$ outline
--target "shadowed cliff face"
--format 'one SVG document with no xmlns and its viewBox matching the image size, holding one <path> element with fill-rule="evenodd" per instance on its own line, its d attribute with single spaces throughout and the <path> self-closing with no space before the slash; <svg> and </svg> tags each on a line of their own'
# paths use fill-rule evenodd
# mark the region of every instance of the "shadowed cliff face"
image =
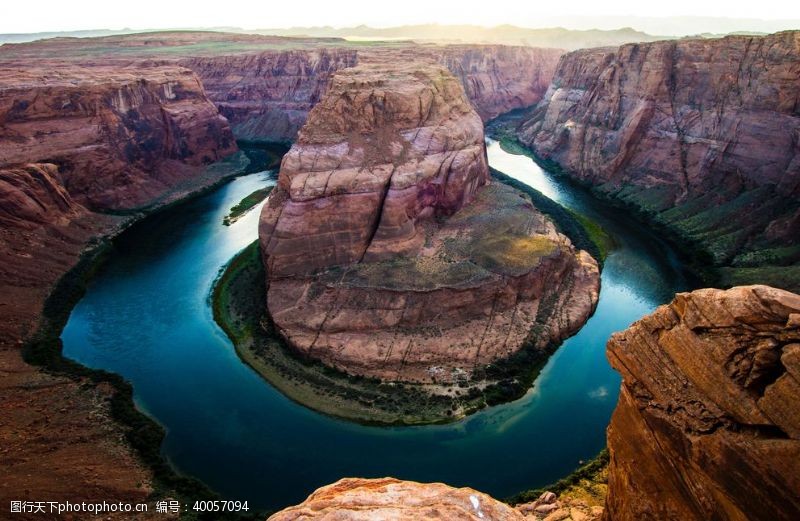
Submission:
<svg viewBox="0 0 800 521">
<path fill-rule="evenodd" d="M 0 68 L 0 166 L 37 162 L 50 162 L 58 165 L 65 186 L 75 200 L 93 209 L 104 210 L 123 210 L 146 205 L 183 183 L 189 183 L 203 166 L 235 151 L 236 146 L 228 124 L 205 95 L 197 77 L 188 69 L 176 67 L 88 67 L 43 65 L 26 69 Z"/>
<path fill-rule="evenodd" d="M 598 295 L 598 267 L 587 253 L 578 250 L 517 191 L 499 184 L 489 186 L 482 122 L 470 104 L 459 81 L 441 66 L 369 63 L 337 73 L 323 99 L 314 107 L 295 144 L 283 159 L 278 185 L 262 211 L 259 234 L 269 281 L 268 308 L 279 331 L 297 350 L 347 372 L 391 380 L 452 384 L 471 375 L 475 369 L 515 353 L 524 345 L 540 350 L 574 332 L 592 311 Z M 540 326 L 535 335 L 530 332 L 535 323 Z"/>
<path fill-rule="evenodd" d="M 706 520 L 710 519 L 791 520 L 800 517 L 800 301 L 799 295 L 765 286 L 747 286 L 726 291 L 707 289 L 678 294 L 673 302 L 612 337 L 608 345 L 608 360 L 623 376 L 620 399 L 607 432 L 611 457 L 606 517 L 615 520 L 654 519 Z"/>
<path fill-rule="evenodd" d="M 783 278 L 783 285 L 795 288 L 800 281 L 797 263 L 800 258 L 800 202 L 800 32 L 787 32 L 763 37 L 730 37 L 714 40 L 688 40 L 625 45 L 619 48 L 580 50 L 563 56 L 545 99 L 519 131 L 519 137 L 543 158 L 557 162 L 571 175 L 647 212 L 653 219 L 707 250 L 715 264 L 736 268 L 723 272 L 735 283 L 738 275 L 755 280 L 771 274 L 748 269 L 763 265 L 792 266 L 794 276 Z"/>
<path fill-rule="evenodd" d="M 213 57 L 198 57 L 181 60 L 181 64 L 195 71 L 202 80 L 207 94 L 231 124 L 234 134 L 241 139 L 288 141 L 294 139 L 312 107 L 320 100 L 332 75 L 338 70 L 356 65 L 358 56 L 355 50 L 345 49 L 321 49 L 317 50 L 296 50 Z"/>
</svg>

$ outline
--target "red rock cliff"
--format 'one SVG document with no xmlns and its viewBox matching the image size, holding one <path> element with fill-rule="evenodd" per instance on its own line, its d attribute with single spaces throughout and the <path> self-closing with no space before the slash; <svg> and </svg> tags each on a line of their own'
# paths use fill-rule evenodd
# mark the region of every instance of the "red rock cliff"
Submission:
<svg viewBox="0 0 800 521">
<path fill-rule="evenodd" d="M 683 520 L 733 519 L 738 520 L 792 520 L 800 518 L 800 296 L 765 286 L 747 286 L 725 291 L 710 289 L 678 294 L 673 302 L 612 337 L 608 344 L 608 357 L 613 367 L 622 373 L 621 395 L 608 430 L 610 461 L 606 518 L 617 521 L 646 519 Z"/>
<path fill-rule="evenodd" d="M 300 352 L 348 372 L 392 380 L 453 382 L 468 377 L 477 368 L 518 351 L 527 341 L 539 350 L 575 331 L 591 312 L 597 297 L 598 268 L 586 252 L 579 252 L 519 193 L 500 184 L 489 187 L 482 122 L 468 101 L 458 80 L 439 65 L 372 64 L 337 72 L 324 98 L 313 110 L 282 165 L 278 184 L 261 214 L 260 239 L 269 280 L 268 309 L 280 333 Z M 541 324 L 541 333 L 531 338 L 533 323 Z"/>
<path fill-rule="evenodd" d="M 547 89 L 562 51 L 557 49 L 542 49 L 525 47 L 460 45 L 446 46 L 425 46 L 406 45 L 362 50 L 351 48 L 324 48 L 309 50 L 299 49 L 216 56 L 202 56 L 180 60 L 180 64 L 193 69 L 202 80 L 208 94 L 231 123 L 234 133 L 238 138 L 257 140 L 292 140 L 305 121 L 309 111 L 322 97 L 333 74 L 342 69 L 353 66 L 360 62 L 377 63 L 396 60 L 408 63 L 438 63 L 448 68 L 461 82 L 470 100 L 484 121 L 513 109 L 533 105 L 542 98 Z"/>
<path fill-rule="evenodd" d="M 440 62 L 460 79 L 467 95 L 482 119 L 486 121 L 511 110 L 528 107 L 538 103 L 544 96 L 554 75 L 562 50 L 556 49 L 494 45 L 479 46 L 473 45 L 453 45 L 444 47 L 438 52 Z"/>
<path fill-rule="evenodd" d="M 21 69 L 9 64 L 0 71 L 0 167 L 31 162 L 57 163 L 66 188 L 75 200 L 94 209 L 105 210 L 128 209 L 147 205 L 181 184 L 189 183 L 202 167 L 235 151 L 236 146 L 228 124 L 205 95 L 197 76 L 188 69 L 173 66 L 151 67 L 85 67 L 42 64 Z"/>
<path fill-rule="evenodd" d="M 642 209 L 678 235 L 704 248 L 718 265 L 737 268 L 728 274 L 735 283 L 737 276 L 753 279 L 769 275 L 746 270 L 766 264 L 792 266 L 796 281 L 788 286 L 800 285 L 800 250 L 796 248 L 800 226 L 800 32 L 785 32 L 763 37 L 734 36 L 711 40 L 685 40 L 623 45 L 619 48 L 590 49 L 568 53 L 561 60 L 549 91 L 529 122 L 522 127 L 518 136 L 543 158 L 555 161 L 573 176 Z M 791 250 L 774 250 L 795 244 Z"/>
<path fill-rule="evenodd" d="M 234 133 L 239 139 L 264 140 L 292 140 L 305 121 L 309 111 L 321 98 L 332 75 L 338 70 L 356 65 L 358 56 L 354 49 L 323 49 L 278 51 L 224 56 L 204 56 L 185 59 L 179 62 L 196 72 L 201 79 L 209 98 L 216 103 L 221 113 L 230 121 Z"/>
</svg>

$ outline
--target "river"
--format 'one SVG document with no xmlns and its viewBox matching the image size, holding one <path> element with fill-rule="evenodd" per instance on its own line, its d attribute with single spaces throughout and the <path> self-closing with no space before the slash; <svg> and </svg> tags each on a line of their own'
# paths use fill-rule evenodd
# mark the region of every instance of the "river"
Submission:
<svg viewBox="0 0 800 521">
<path fill-rule="evenodd" d="M 389 476 L 420 481 L 441 481 L 456 486 L 470 486 L 500 498 L 556 481 L 596 454 L 605 446 L 605 429 L 618 397 L 619 378 L 604 358 L 607 339 L 690 285 L 673 250 L 623 212 L 609 207 L 546 172 L 525 156 L 510 155 L 490 140 L 488 150 L 490 165 L 536 188 L 550 198 L 597 221 L 617 242 L 606 260 L 597 311 L 577 335 L 567 340 L 548 361 L 532 388 L 522 399 L 483 411 L 453 424 L 416 427 L 379 427 L 354 424 L 313 412 L 285 398 L 238 358 L 229 340 L 213 320 L 208 298 L 215 277 L 230 258 L 256 238 L 259 206 L 228 228 L 221 223 L 229 208 L 254 190 L 275 183 L 273 171 L 242 176 L 211 193 L 178 206 L 134 226 L 116 241 L 113 254 L 90 284 L 84 298 L 76 305 L 62 334 L 64 355 L 85 365 L 118 373 L 133 384 L 136 405 L 167 429 L 161 452 L 178 471 L 198 478 L 228 499 L 249 501 L 251 507 L 274 509 L 297 503 L 316 488 L 346 476 L 370 477 Z"/>
</svg>

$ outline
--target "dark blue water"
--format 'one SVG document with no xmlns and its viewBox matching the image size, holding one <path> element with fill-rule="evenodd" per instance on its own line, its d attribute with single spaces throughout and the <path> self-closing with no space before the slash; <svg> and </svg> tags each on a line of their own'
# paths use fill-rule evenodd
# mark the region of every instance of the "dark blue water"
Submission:
<svg viewBox="0 0 800 521">
<path fill-rule="evenodd" d="M 619 244 L 607 259 L 597 312 L 577 335 L 565 342 L 545 366 L 532 389 L 521 400 L 484 411 L 457 423 L 441 426 L 386 428 L 356 425 L 315 413 L 286 399 L 238 359 L 228 339 L 214 323 L 207 299 L 217 272 L 236 252 L 256 238 L 258 208 L 229 228 L 220 223 L 230 207 L 255 189 L 274 182 L 267 172 L 241 177 L 210 194 L 149 219 L 129 230 L 118 240 L 115 253 L 76 306 L 63 333 L 65 355 L 88 366 L 117 372 L 134 384 L 136 404 L 167 429 L 162 452 L 179 471 L 197 477 L 229 499 L 249 500 L 252 507 L 276 508 L 299 502 L 316 488 L 345 476 L 386 476 L 471 486 L 499 497 L 553 482 L 596 454 L 605 445 L 605 429 L 618 396 L 619 376 L 609 368 L 604 352 L 608 335 L 629 325 L 686 286 L 672 252 L 631 220 L 560 184 L 525 157 L 508 155 L 492 142 L 488 150 L 491 165 L 531 185 L 565 205 L 588 214 L 604 225 Z"/>
</svg>

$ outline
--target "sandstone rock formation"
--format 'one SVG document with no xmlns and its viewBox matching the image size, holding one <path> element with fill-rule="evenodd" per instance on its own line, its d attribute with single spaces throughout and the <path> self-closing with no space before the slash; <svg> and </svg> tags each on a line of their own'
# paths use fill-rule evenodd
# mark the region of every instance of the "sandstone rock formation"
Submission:
<svg viewBox="0 0 800 521">
<path fill-rule="evenodd" d="M 555 161 L 572 176 L 622 200 L 635 205 L 675 233 L 707 251 L 718 266 L 732 266 L 736 270 L 723 270 L 729 281 L 765 279 L 796 289 L 800 286 L 800 217 L 800 80 L 800 32 L 794 31 L 759 37 L 732 36 L 714 40 L 677 40 L 571 52 L 562 58 L 546 96 L 518 137 L 544 159 Z M 795 267 L 768 272 L 754 269 L 767 265 Z"/>
<path fill-rule="evenodd" d="M 716 519 L 787 520 L 800 518 L 800 296 L 767 286 L 747 286 L 725 291 L 710 289 L 678 294 L 674 300 L 610 339 L 607 354 L 613 367 L 622 373 L 621 395 L 608 430 L 610 460 L 606 520 L 663 519 L 700 520 Z"/>
<path fill-rule="evenodd" d="M 237 150 L 227 123 L 204 94 L 197 77 L 188 69 L 172 66 L 79 66 L 62 63 L 0 63 L 0 316 L 0 400 L 4 405 L 0 429 L 4 479 L 0 486 L 0 499 L 6 506 L 13 500 L 77 501 L 104 498 L 134 502 L 148 499 L 151 475 L 125 441 L 125 429 L 111 419 L 111 401 L 116 391 L 108 384 L 95 385 L 47 373 L 24 362 L 21 351 L 25 341 L 38 329 L 45 300 L 61 277 L 71 269 L 95 240 L 114 233 L 129 219 L 89 211 L 159 206 L 216 181 L 240 164 L 205 165 Z"/>
<path fill-rule="evenodd" d="M 284 38 L 260 35 L 183 31 L 146 33 L 96 38 L 63 38 L 6 46 L 0 49 L 0 60 L 30 63 L 57 59 L 83 65 L 114 64 L 179 65 L 193 70 L 201 80 L 208 96 L 230 122 L 234 134 L 238 139 L 288 141 L 294 139 L 312 107 L 321 99 L 332 75 L 337 71 L 364 61 L 390 62 L 395 61 L 438 63 L 446 67 L 459 78 L 480 116 L 486 120 L 506 111 L 531 105 L 539 101 L 546 92 L 562 50 L 519 46 L 484 45 L 418 45 L 407 42 L 356 45 L 337 38 Z"/>
<path fill-rule="evenodd" d="M 44 300 L 57 280 L 75 263 L 92 236 L 108 232 L 115 222 L 112 218 L 92 214 L 73 200 L 64 187 L 56 166 L 51 164 L 27 164 L 12 169 L 0 168 L 0 324 L 0 399 L 3 405 L 0 417 L 0 453 L 4 477 L 0 482 L 0 501 L 7 510 L 12 500 L 35 500 L 46 496 L 51 501 L 82 501 L 105 497 L 123 501 L 145 501 L 151 491 L 150 474 L 123 441 L 125 432 L 110 420 L 111 389 L 88 387 L 67 378 L 47 374 L 23 361 L 21 354 L 22 341 L 36 328 Z M 123 519 L 118 513 L 112 519 Z"/>
<path fill-rule="evenodd" d="M 485 519 L 500 521 L 522 521 L 526 518 L 513 508 L 473 489 L 465 488 L 456 489 L 440 483 L 426 484 L 398 480 L 393 478 L 371 479 L 346 478 L 317 490 L 299 505 L 288 508 L 271 516 L 270 521 L 326 520 L 349 521 L 364 521 L 377 519 L 396 520 L 429 519 L 446 519 L 456 521 L 477 521 Z"/>
<path fill-rule="evenodd" d="M 302 49 L 222 56 L 199 56 L 181 60 L 181 64 L 195 71 L 202 81 L 208 96 L 230 122 L 234 133 L 239 139 L 291 141 L 305 121 L 309 111 L 321 98 L 333 73 L 338 70 L 357 65 L 357 52 L 353 49 L 323 49 Z"/>
<path fill-rule="evenodd" d="M 150 67 L 75 66 L 50 64 L 20 68 L 11 64 L 0 67 L 0 168 L 37 161 L 58 164 L 65 187 L 76 201 L 95 210 L 124 210 L 151 204 L 169 191 L 192 182 L 204 166 L 236 151 L 236 145 L 227 122 L 205 95 L 197 77 L 188 69 L 172 66 Z"/>
<path fill-rule="evenodd" d="M 324 98 L 312 111 L 294 146 L 284 158 L 277 187 L 261 214 L 260 239 L 269 280 L 268 309 L 280 333 L 299 351 L 347 372 L 386 379 L 426 383 L 459 381 L 496 359 L 508 357 L 526 344 L 540 350 L 574 332 L 591 312 L 598 296 L 598 267 L 588 254 L 578 251 L 519 192 L 499 184 L 486 187 L 488 176 L 481 120 L 470 105 L 459 82 L 440 66 L 363 65 L 336 73 Z"/>
<path fill-rule="evenodd" d="M 425 484 L 391 478 L 369 479 L 346 478 L 317 490 L 302 503 L 283 510 L 270 517 L 268 521 L 333 520 L 342 521 L 373 520 L 377 519 L 398 521 L 428 519 L 455 521 L 595 521 L 600 519 L 602 508 L 589 508 L 579 502 L 568 500 L 559 500 L 554 493 L 545 493 L 536 502 L 519 506 L 515 508 L 470 488 L 455 488 L 439 483 Z"/>
<path fill-rule="evenodd" d="M 257 140 L 292 140 L 305 122 L 308 112 L 322 97 L 333 74 L 340 70 L 361 63 L 385 63 L 395 61 L 411 63 L 438 63 L 448 68 L 461 82 L 470 100 L 484 121 L 510 110 L 533 105 L 542 98 L 547 89 L 562 51 L 557 49 L 543 49 L 522 47 L 463 45 L 425 47 L 405 44 L 390 47 L 298 49 L 271 51 L 252 54 L 195 57 L 181 60 L 180 64 L 194 70 L 202 80 L 209 97 L 230 121 L 235 135 L 239 138 Z"/>
<path fill-rule="evenodd" d="M 553 48 L 537 48 L 517 46 L 489 45 L 449 45 L 438 48 L 438 61 L 460 79 L 467 95 L 484 122 L 506 112 L 516 109 L 529 107 L 539 102 L 544 96 L 554 75 L 562 50 Z"/>
</svg>

